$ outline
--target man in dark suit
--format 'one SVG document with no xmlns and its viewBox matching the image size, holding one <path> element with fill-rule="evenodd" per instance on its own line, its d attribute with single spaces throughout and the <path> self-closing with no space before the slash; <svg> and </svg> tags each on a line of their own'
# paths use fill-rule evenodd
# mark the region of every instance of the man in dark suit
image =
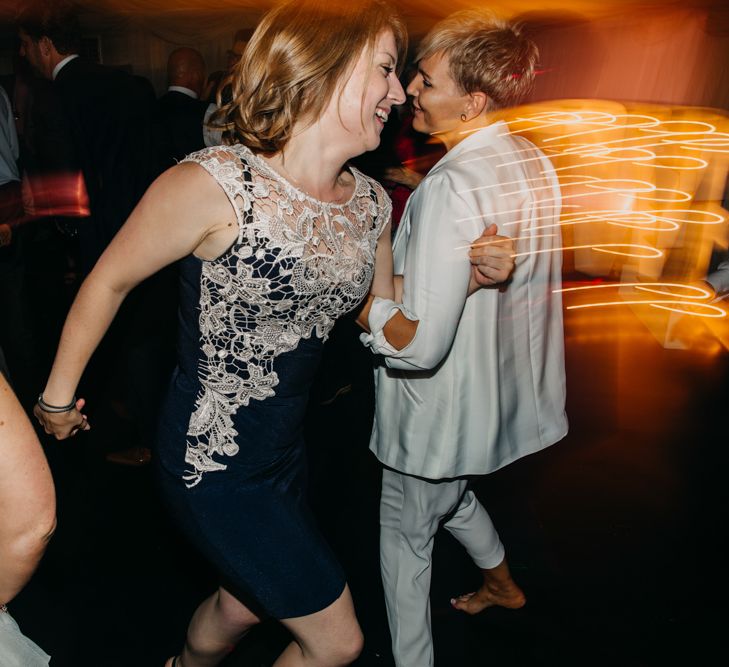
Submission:
<svg viewBox="0 0 729 667">
<path fill-rule="evenodd" d="M 158 106 L 164 132 L 163 160 L 166 167 L 172 166 L 176 162 L 181 160 L 187 155 L 204 147 L 203 126 L 205 114 L 209 104 L 200 99 L 205 82 L 205 65 L 202 55 L 192 48 L 183 47 L 174 50 L 169 56 L 167 65 L 168 81 L 168 91 L 159 99 Z"/>
<path fill-rule="evenodd" d="M 88 272 L 130 213 L 158 171 L 151 120 L 149 93 L 128 73 L 88 61 L 80 56 L 80 26 L 72 5 L 57 1 L 33 4 L 19 16 L 18 24 L 21 54 L 42 77 L 53 81 L 53 90 L 68 128 L 71 154 L 65 157 L 70 171 L 80 170 L 83 175 L 90 206 L 90 219 L 79 226 L 79 236 L 82 271 Z"/>
<path fill-rule="evenodd" d="M 160 170 L 159 149 L 154 130 L 155 96 L 149 83 L 120 70 L 90 62 L 80 56 L 80 25 L 74 7 L 62 0 L 40 0 L 22 12 L 17 20 L 21 54 L 41 76 L 52 81 L 52 91 L 57 101 L 57 114 L 66 125 L 70 146 L 64 159 L 65 171 L 72 176 L 80 171 L 88 194 L 90 216 L 79 225 L 79 257 L 82 275 L 88 273 Z M 105 402 L 117 405 L 115 412 L 121 419 L 132 422 L 136 428 L 135 445 L 118 456 L 111 454 L 107 458 L 113 462 L 140 465 L 148 462 L 157 409 L 173 356 L 175 296 L 173 268 L 149 278 L 131 292 L 95 357 L 87 387 L 98 405 Z"/>
</svg>

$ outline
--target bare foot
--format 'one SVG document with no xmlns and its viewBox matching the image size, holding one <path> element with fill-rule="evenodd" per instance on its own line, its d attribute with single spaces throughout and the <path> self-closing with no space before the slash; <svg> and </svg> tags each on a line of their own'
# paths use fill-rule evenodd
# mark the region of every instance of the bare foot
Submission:
<svg viewBox="0 0 729 667">
<path fill-rule="evenodd" d="M 499 606 L 511 609 L 517 609 L 523 607 L 527 601 L 523 592 L 511 577 L 505 560 L 495 568 L 482 570 L 484 578 L 484 583 L 478 591 L 462 595 L 457 598 L 451 599 L 451 605 L 455 608 L 469 614 L 474 615 L 491 606 Z"/>
</svg>

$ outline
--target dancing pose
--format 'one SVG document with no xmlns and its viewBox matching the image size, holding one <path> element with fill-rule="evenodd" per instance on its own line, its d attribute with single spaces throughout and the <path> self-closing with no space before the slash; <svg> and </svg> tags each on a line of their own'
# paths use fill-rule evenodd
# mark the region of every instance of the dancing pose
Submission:
<svg viewBox="0 0 729 667">
<path fill-rule="evenodd" d="M 297 0 L 274 7 L 261 21 L 235 71 L 232 102 L 221 111 L 229 144 L 196 152 L 155 181 L 81 288 L 68 317 L 52 372 L 35 411 L 46 431 L 61 439 L 90 426 L 74 393 L 82 371 L 128 291 L 147 276 L 179 259 L 181 273 L 179 358 L 160 420 L 157 456 L 163 494 L 186 534 L 218 569 L 224 584 L 195 611 L 181 655 L 167 661 L 173 667 L 204 667 L 218 664 L 247 630 L 266 616 L 282 621 L 294 638 L 275 664 L 331 666 L 351 663 L 361 650 L 362 636 L 342 569 L 319 532 L 305 502 L 305 458 L 301 422 L 324 340 L 338 317 L 359 305 L 368 293 L 394 298 L 389 225 L 391 205 L 380 185 L 346 164 L 350 158 L 376 147 L 391 107 L 406 99 L 396 73 L 406 48 L 405 28 L 390 6 L 379 0 L 333 7 L 329 3 Z M 482 270 L 493 273 L 486 257 Z"/>
<path fill-rule="evenodd" d="M 468 476 L 485 474 L 560 440 L 567 432 L 561 299 L 554 291 L 562 284 L 559 222 L 560 192 L 554 169 L 546 157 L 527 140 L 511 135 L 505 122 L 494 122 L 492 111 L 519 103 L 533 81 L 536 47 L 515 28 L 475 10 L 456 14 L 435 26 L 419 46 L 417 74 L 408 87 L 414 105 L 413 129 L 440 137 L 448 151 L 426 176 L 408 202 L 393 245 L 395 273 L 403 275 L 400 303 L 371 297 L 361 316 L 368 315 L 366 343 L 385 360 L 376 371 L 377 403 L 371 447 L 384 466 L 381 505 L 381 562 L 395 663 L 400 667 L 426 667 L 433 664 L 429 601 L 433 539 L 441 524 L 464 545 L 484 576 L 479 591 L 451 600 L 454 607 L 473 614 L 493 604 L 516 609 L 525 603 L 525 595 L 510 576 L 503 546 L 487 512 L 468 488 Z M 468 240 L 494 222 L 517 240 L 517 263 L 510 281 L 503 289 L 482 289 L 469 297 Z"/>
</svg>

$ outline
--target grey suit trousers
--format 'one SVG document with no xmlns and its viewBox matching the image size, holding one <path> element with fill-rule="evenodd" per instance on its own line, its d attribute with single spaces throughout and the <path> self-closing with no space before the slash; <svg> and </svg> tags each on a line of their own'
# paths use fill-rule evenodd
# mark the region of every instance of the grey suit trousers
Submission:
<svg viewBox="0 0 729 667">
<path fill-rule="evenodd" d="M 478 567 L 484 569 L 495 567 L 504 559 L 504 548 L 488 514 L 472 492 L 467 489 L 468 480 L 427 480 L 407 475 L 385 468 L 383 474 L 380 514 L 381 534 L 380 547 L 381 567 L 389 625 L 391 633 L 393 654 L 397 667 L 430 667 L 434 664 L 429 599 L 431 576 L 431 560 L 434 536 L 442 522 L 444 526 L 465 548 Z"/>
</svg>

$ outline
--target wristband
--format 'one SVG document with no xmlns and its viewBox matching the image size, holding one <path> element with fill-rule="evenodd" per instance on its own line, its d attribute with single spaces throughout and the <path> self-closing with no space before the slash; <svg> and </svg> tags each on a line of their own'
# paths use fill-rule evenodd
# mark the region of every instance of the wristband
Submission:
<svg viewBox="0 0 729 667">
<path fill-rule="evenodd" d="M 54 406 L 47 403 L 44 401 L 42 392 L 38 397 L 37 404 L 42 411 L 49 413 L 59 413 L 68 412 L 74 409 L 77 401 L 75 394 L 72 400 L 68 405 L 62 406 Z"/>
</svg>

